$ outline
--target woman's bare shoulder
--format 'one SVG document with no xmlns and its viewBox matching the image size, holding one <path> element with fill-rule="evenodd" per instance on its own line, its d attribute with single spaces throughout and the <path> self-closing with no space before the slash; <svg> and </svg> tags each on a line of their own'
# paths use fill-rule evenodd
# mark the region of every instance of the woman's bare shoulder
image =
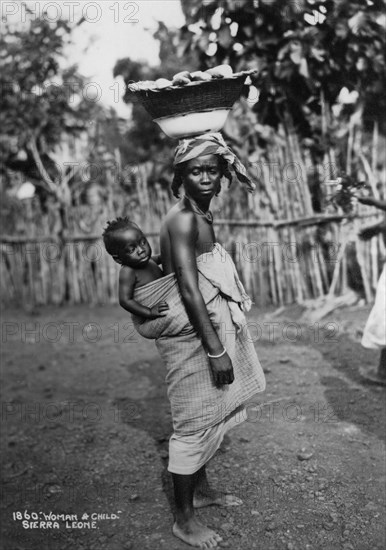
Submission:
<svg viewBox="0 0 386 550">
<path fill-rule="evenodd" d="M 185 230 L 188 228 L 196 225 L 195 215 L 192 211 L 186 208 L 184 204 L 180 201 L 169 210 L 163 221 L 163 226 L 165 226 L 169 229 L 174 228 L 180 230 L 182 229 Z"/>
</svg>

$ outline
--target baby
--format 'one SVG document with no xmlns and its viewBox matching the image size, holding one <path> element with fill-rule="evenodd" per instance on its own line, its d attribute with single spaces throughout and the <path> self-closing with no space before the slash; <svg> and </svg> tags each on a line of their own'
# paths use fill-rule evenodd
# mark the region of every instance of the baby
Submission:
<svg viewBox="0 0 386 550">
<path fill-rule="evenodd" d="M 142 305 L 133 299 L 134 289 L 147 284 L 164 276 L 162 270 L 158 267 L 161 262 L 160 255 L 151 256 L 152 251 L 148 241 L 138 226 L 127 217 L 119 218 L 109 222 L 103 233 L 103 239 L 106 250 L 116 262 L 122 265 L 119 276 L 119 302 L 121 306 L 132 314 L 148 319 L 154 319 L 158 317 L 166 316 L 169 306 L 164 300 L 150 308 Z"/>
</svg>

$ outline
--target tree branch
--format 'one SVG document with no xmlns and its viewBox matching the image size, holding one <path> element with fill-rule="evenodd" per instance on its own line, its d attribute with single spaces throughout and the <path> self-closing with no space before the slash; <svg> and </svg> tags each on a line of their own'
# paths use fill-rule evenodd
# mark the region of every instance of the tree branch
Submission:
<svg viewBox="0 0 386 550">
<path fill-rule="evenodd" d="M 40 175 L 45 185 L 40 185 L 45 188 L 45 190 L 53 195 L 58 198 L 57 188 L 55 184 L 52 180 L 45 168 L 41 159 L 39 152 L 37 148 L 36 140 L 34 136 L 31 136 L 28 142 L 27 146 L 31 152 L 32 156 L 37 167 Z"/>
</svg>

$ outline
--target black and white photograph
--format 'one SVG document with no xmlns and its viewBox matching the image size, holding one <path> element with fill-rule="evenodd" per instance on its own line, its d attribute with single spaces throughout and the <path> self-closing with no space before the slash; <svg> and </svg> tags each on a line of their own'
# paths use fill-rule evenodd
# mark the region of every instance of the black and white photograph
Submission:
<svg viewBox="0 0 386 550">
<path fill-rule="evenodd" d="M 385 0 L 1 0 L 0 102 L 1 520 L 1 550 L 186 550 L 190 548 L 244 550 L 382 550 L 386 549 L 386 9 Z"/>
</svg>

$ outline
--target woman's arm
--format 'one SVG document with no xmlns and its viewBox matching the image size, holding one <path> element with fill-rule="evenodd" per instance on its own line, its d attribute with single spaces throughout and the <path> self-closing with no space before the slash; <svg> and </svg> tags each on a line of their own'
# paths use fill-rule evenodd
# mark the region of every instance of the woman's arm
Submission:
<svg viewBox="0 0 386 550">
<path fill-rule="evenodd" d="M 171 257 L 180 291 L 182 299 L 191 322 L 202 342 L 205 351 L 211 355 L 219 355 L 223 352 L 224 348 L 210 320 L 206 306 L 198 285 L 198 273 L 196 259 L 196 243 L 198 235 L 197 224 L 194 214 L 189 212 L 180 212 L 171 222 L 169 229 L 171 248 Z M 218 358 L 209 358 L 210 363 L 215 383 L 220 385 L 232 383 L 234 379 L 232 363 L 227 353 Z"/>
<path fill-rule="evenodd" d="M 123 266 L 120 271 L 119 278 L 119 303 L 124 309 L 135 315 L 148 319 L 154 319 L 161 316 L 165 316 L 166 312 L 169 308 L 166 302 L 160 302 L 151 308 L 142 305 L 132 298 L 134 290 L 136 276 L 135 275 L 135 271 L 129 267 Z"/>
</svg>

